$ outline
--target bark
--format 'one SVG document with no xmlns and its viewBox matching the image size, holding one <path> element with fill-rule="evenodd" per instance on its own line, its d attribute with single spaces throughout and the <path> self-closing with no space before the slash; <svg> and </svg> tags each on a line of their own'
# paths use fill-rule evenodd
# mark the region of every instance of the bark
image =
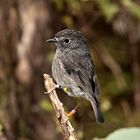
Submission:
<svg viewBox="0 0 140 140">
<path fill-rule="evenodd" d="M 46 74 L 44 74 L 44 81 L 45 87 L 47 91 L 51 91 L 50 93 L 48 93 L 51 101 L 53 105 L 56 115 L 57 118 L 60 124 L 63 131 L 63 134 L 66 140 L 78 140 L 77 135 L 76 137 L 75 131 L 70 122 L 64 110 L 63 105 L 58 98 L 58 97 L 55 90 L 52 91 L 50 90 L 52 90 L 52 87 L 53 89 L 55 85 L 52 79 L 51 77 L 50 79 L 50 76 Z"/>
</svg>

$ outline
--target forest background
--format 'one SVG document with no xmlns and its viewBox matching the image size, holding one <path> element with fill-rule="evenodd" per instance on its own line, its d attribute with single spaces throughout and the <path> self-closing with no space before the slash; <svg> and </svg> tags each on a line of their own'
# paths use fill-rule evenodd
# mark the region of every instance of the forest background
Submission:
<svg viewBox="0 0 140 140">
<path fill-rule="evenodd" d="M 52 37 L 57 32 L 66 28 L 73 28 L 82 31 L 88 40 L 90 51 L 95 63 L 97 72 L 99 79 L 101 91 L 101 106 L 105 119 L 105 123 L 102 125 L 97 124 L 95 120 L 92 108 L 89 102 L 76 98 L 72 98 L 63 93 L 58 91 L 58 95 L 61 101 L 63 102 L 65 110 L 68 112 L 81 102 L 76 114 L 70 119 L 80 139 L 85 140 L 90 140 L 95 137 L 104 137 L 113 131 L 125 127 L 140 126 L 140 42 L 140 0 L 0 0 L 0 140 L 59 140 L 63 139 L 61 129 L 57 123 L 51 103 L 47 95 L 44 94 L 45 89 L 43 83 L 43 73 L 47 73 L 51 75 L 51 63 L 55 53 L 56 48 L 54 45 L 46 44 L 45 40 Z"/>
</svg>

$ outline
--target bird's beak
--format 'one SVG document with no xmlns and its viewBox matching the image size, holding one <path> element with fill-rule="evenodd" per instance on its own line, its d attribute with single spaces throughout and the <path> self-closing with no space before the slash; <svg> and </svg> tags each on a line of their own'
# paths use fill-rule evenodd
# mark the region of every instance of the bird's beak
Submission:
<svg viewBox="0 0 140 140">
<path fill-rule="evenodd" d="M 45 42 L 56 43 L 57 42 L 57 38 L 55 36 L 54 38 L 46 40 Z"/>
</svg>

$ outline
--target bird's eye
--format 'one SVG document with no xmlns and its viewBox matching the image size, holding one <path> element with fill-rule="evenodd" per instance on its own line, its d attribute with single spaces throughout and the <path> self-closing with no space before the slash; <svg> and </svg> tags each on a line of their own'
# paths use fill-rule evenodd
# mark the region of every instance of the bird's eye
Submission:
<svg viewBox="0 0 140 140">
<path fill-rule="evenodd" d="M 64 43 L 68 44 L 70 41 L 70 39 L 64 39 Z"/>
</svg>

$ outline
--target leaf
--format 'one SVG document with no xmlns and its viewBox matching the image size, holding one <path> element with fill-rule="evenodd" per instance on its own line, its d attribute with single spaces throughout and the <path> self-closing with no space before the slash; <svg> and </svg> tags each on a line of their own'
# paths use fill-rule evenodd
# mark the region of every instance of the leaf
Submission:
<svg viewBox="0 0 140 140">
<path fill-rule="evenodd" d="M 119 129 L 115 131 L 110 134 L 105 138 L 104 139 L 105 140 L 140 140 L 140 128 L 138 127 L 133 127 L 131 128 L 125 128 Z M 92 140 L 103 140 L 103 139 L 95 138 Z"/>
</svg>

